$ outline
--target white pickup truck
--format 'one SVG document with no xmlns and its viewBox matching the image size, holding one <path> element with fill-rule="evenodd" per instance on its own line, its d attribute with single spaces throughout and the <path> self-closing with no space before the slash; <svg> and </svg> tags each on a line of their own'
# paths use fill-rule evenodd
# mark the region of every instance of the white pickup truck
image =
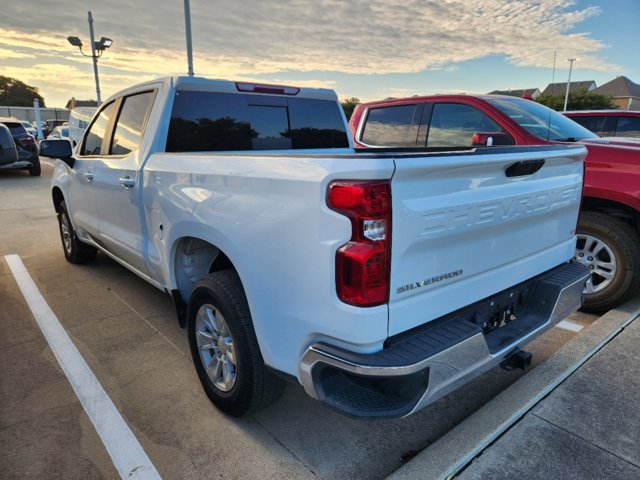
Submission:
<svg viewBox="0 0 640 480">
<path fill-rule="evenodd" d="M 73 153 L 68 142 L 43 141 L 41 155 L 58 158 L 52 182 L 52 195 L 66 258 L 72 263 L 91 261 L 99 250 L 172 297 L 181 327 L 186 327 L 196 371 L 209 398 L 221 409 L 236 416 L 248 414 L 278 398 L 286 378 L 301 384 L 309 395 L 341 413 L 358 418 L 407 416 L 488 369 L 521 353 L 521 347 L 578 308 L 588 269 L 572 260 L 583 177 L 584 146 L 503 147 L 422 151 L 354 150 L 343 113 L 334 91 L 175 77 L 140 84 L 114 95 L 102 105 Z"/>
</svg>

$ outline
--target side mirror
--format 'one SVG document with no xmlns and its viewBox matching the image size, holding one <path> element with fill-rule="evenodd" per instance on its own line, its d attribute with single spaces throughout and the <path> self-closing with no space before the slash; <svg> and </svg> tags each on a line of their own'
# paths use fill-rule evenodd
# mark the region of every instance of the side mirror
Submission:
<svg viewBox="0 0 640 480">
<path fill-rule="evenodd" d="M 473 134 L 472 141 L 472 146 L 476 147 L 481 146 L 499 146 L 514 145 L 514 141 L 508 134 L 501 132 L 477 132 Z"/>
<path fill-rule="evenodd" d="M 74 161 L 72 157 L 72 150 L 71 143 L 65 139 L 61 139 L 59 140 L 43 140 L 40 144 L 40 155 L 52 158 L 57 158 L 63 161 L 72 168 Z"/>
</svg>

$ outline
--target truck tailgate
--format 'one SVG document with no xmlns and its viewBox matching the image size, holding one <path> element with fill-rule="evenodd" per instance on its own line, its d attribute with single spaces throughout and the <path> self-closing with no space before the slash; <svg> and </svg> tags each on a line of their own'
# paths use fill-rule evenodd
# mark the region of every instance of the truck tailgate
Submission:
<svg viewBox="0 0 640 480">
<path fill-rule="evenodd" d="M 395 157 L 396 169 L 392 179 L 392 247 L 391 288 L 389 306 L 389 336 L 400 333 L 485 298 L 546 271 L 570 259 L 575 251 L 575 230 L 581 197 L 585 148 L 581 146 L 482 148 L 472 154 L 468 152 Z"/>
</svg>

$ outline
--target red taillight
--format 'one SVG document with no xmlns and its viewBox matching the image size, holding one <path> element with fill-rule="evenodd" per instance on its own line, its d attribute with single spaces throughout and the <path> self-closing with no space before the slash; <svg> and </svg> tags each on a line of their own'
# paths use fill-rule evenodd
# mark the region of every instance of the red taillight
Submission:
<svg viewBox="0 0 640 480">
<path fill-rule="evenodd" d="M 349 242 L 341 247 L 336 254 L 336 287 L 338 296 L 344 303 L 367 307 L 388 303 L 389 295 L 391 229 L 391 194 L 389 181 L 335 181 L 328 186 L 327 203 L 330 208 L 348 217 L 352 225 L 352 236 Z"/>
<path fill-rule="evenodd" d="M 19 140 L 23 145 L 35 143 L 35 141 L 34 137 L 30 136 L 25 136 L 27 137 L 20 137 Z"/>
</svg>

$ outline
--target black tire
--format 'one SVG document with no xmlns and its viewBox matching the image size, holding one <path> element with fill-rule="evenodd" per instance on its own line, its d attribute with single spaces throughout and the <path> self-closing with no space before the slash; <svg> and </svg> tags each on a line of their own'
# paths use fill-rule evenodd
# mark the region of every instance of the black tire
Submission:
<svg viewBox="0 0 640 480">
<path fill-rule="evenodd" d="M 630 299 L 640 288 L 640 239 L 637 231 L 622 220 L 605 213 L 585 211 L 581 213 L 577 231 L 578 241 L 576 256 L 578 260 L 588 264 L 588 259 L 592 258 L 598 262 L 598 257 L 591 256 L 584 250 L 585 234 L 605 244 L 612 253 L 616 264 L 612 279 L 609 284 L 599 290 L 592 293 L 584 292 L 582 311 L 596 313 L 602 313 L 618 306 Z M 592 285 L 597 286 L 605 280 L 601 277 L 594 273 L 591 279 Z M 604 248 L 598 255 L 606 262 L 610 256 Z M 583 256 L 579 257 L 580 252 Z"/>
<path fill-rule="evenodd" d="M 269 371 L 264 364 L 255 333 L 245 295 L 237 274 L 230 269 L 210 274 L 195 284 L 189 299 L 187 313 L 187 325 L 190 348 L 197 374 L 207 395 L 214 405 L 226 413 L 238 417 L 250 414 L 272 403 L 279 398 L 284 389 L 285 382 Z M 218 362 L 213 357 L 220 359 L 230 351 L 221 352 L 227 342 L 218 339 L 227 335 L 212 336 L 211 345 L 217 344 L 218 348 L 206 348 L 207 335 L 213 331 L 202 324 L 202 318 L 207 313 L 213 313 L 218 326 L 224 322 L 231 337 L 233 358 L 235 357 L 235 366 L 228 357 L 223 359 L 227 364 L 231 363 L 235 377 L 232 386 L 224 385 L 227 391 L 218 386 L 207 373 L 204 363 L 208 357 L 210 366 Z M 224 379 L 224 367 L 220 367 L 221 374 L 218 384 Z M 217 378 L 215 367 L 211 367 L 209 372 Z M 199 340 L 205 347 L 201 349 L 198 345 Z M 222 315 L 222 323 L 218 316 Z"/>
<path fill-rule="evenodd" d="M 96 248 L 81 242 L 77 237 L 75 230 L 72 225 L 68 213 L 65 202 L 61 201 L 59 208 L 58 215 L 59 230 L 63 249 L 66 260 L 74 264 L 86 263 L 95 259 L 97 252 Z"/>
<path fill-rule="evenodd" d="M 36 160 L 32 160 L 32 166 L 33 167 L 29 168 L 29 172 L 30 176 L 40 176 L 41 174 L 41 166 L 39 158 L 34 159 Z"/>
</svg>

